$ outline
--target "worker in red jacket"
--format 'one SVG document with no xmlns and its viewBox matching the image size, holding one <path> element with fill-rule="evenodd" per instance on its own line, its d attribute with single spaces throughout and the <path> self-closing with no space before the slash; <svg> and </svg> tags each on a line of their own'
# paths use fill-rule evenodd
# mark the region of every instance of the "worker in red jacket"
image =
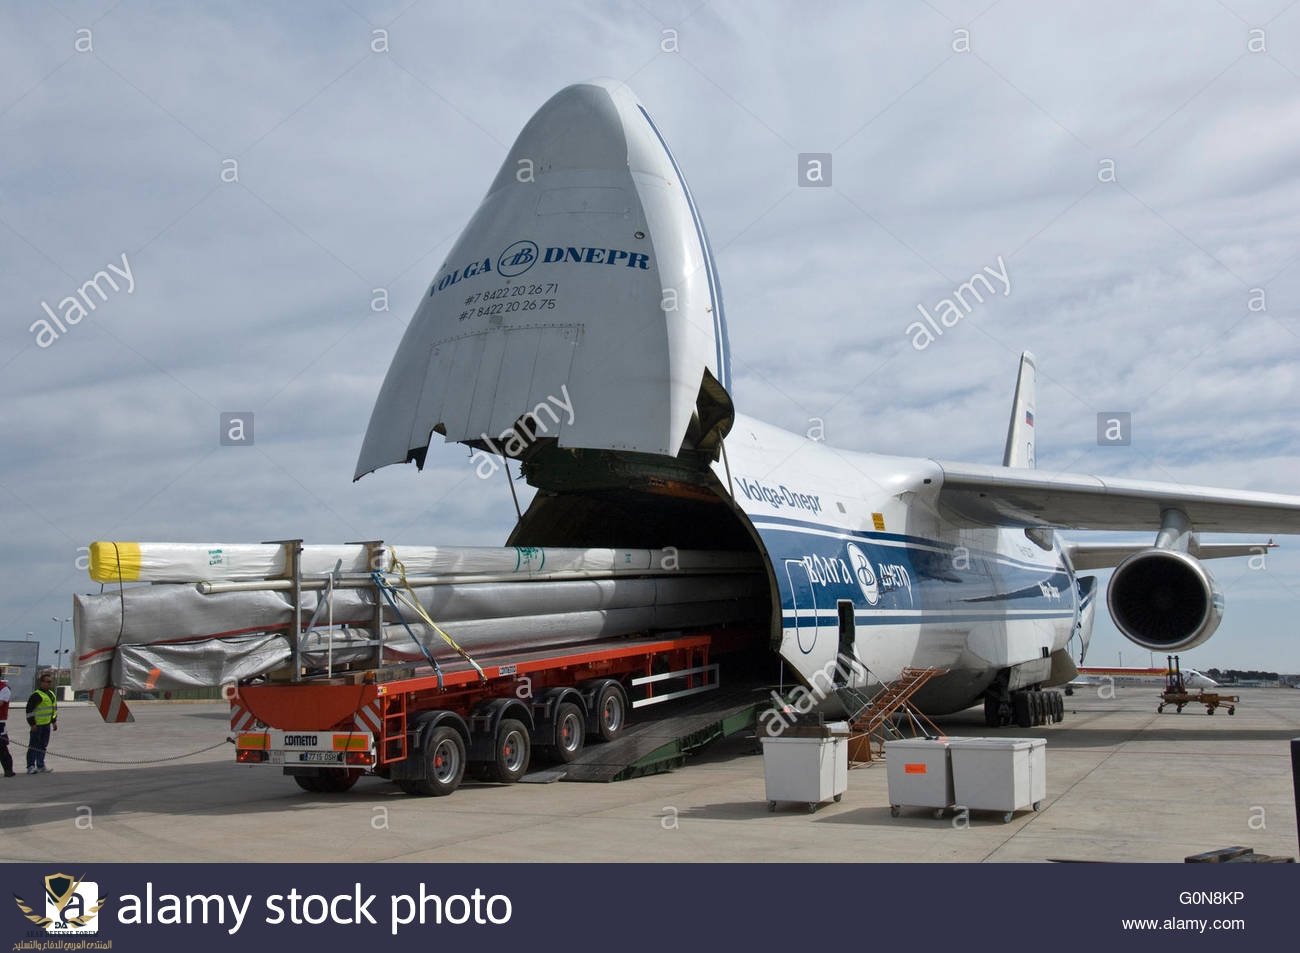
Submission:
<svg viewBox="0 0 1300 953">
<path fill-rule="evenodd" d="M 6 729 L 6 725 L 11 697 L 11 690 L 8 684 L 0 678 L 0 765 L 3 769 L 4 777 L 14 777 L 13 763 L 9 747 L 9 741 Z"/>
</svg>

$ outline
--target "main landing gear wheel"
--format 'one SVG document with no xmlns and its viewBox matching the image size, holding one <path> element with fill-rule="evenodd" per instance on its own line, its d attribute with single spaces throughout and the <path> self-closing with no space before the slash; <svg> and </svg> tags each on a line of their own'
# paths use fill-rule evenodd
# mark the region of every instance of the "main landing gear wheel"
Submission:
<svg viewBox="0 0 1300 953">
<path fill-rule="evenodd" d="M 487 775 L 490 780 L 506 783 L 515 783 L 523 777 L 528 769 L 531 745 L 527 728 L 522 722 L 515 719 L 503 719 L 500 723 L 495 741 L 493 761 L 487 765 Z"/>
<path fill-rule="evenodd" d="M 1028 692 L 1017 692 L 1012 695 L 1014 718 L 1014 722 L 1018 727 L 1027 728 L 1032 726 L 1032 719 Z"/>
</svg>

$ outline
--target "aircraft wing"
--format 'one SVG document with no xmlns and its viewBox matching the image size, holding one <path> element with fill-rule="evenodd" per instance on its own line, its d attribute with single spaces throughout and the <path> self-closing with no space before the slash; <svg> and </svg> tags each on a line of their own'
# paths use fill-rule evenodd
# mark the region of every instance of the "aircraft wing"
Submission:
<svg viewBox="0 0 1300 953">
<path fill-rule="evenodd" d="M 1128 557 L 1151 547 L 1150 541 L 1138 543 L 1063 541 L 1060 546 L 1068 552 L 1072 566 L 1078 571 L 1084 571 L 1117 566 Z M 1272 540 L 1246 543 L 1203 543 L 1193 537 L 1188 548 L 1189 554 L 1201 560 L 1260 555 L 1278 546 Z"/>
<path fill-rule="evenodd" d="M 943 474 L 937 502 L 947 518 L 965 526 L 1040 527 L 1086 530 L 1126 531 L 1161 528 L 1161 511 L 1172 507 L 1182 511 L 1197 531 L 1300 534 L 1300 496 L 1203 487 L 994 466 L 936 461 Z"/>
</svg>

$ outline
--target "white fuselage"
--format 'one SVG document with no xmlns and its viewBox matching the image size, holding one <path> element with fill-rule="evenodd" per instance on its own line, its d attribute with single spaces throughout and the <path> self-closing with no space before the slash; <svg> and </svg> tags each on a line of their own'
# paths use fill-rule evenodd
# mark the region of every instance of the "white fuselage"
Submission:
<svg viewBox="0 0 1300 953">
<path fill-rule="evenodd" d="M 1079 598 L 1073 574 L 1055 542 L 1045 550 L 1019 530 L 957 527 L 945 519 L 936 502 L 943 473 L 934 461 L 841 451 L 738 414 L 715 472 L 750 522 L 769 563 L 779 603 L 780 654 L 808 684 L 826 684 L 837 666 L 851 672 L 851 685 L 894 681 L 904 667 L 935 667 L 949 672 L 926 688 L 926 712 L 954 712 L 975 703 L 1001 670 L 1008 670 L 1011 688 L 1048 683 L 1052 653 L 1065 648 L 1079 620 Z M 851 605 L 852 631 L 840 621 Z"/>
</svg>

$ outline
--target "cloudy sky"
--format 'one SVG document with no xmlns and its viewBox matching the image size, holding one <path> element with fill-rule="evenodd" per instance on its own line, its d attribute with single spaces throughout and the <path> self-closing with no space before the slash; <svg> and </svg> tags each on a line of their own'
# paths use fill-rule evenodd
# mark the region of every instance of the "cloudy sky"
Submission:
<svg viewBox="0 0 1300 953">
<path fill-rule="evenodd" d="M 350 478 L 373 400 L 407 321 L 526 119 L 560 87 L 596 76 L 627 81 L 667 136 L 710 229 L 728 309 L 738 408 L 801 433 L 822 417 L 828 442 L 856 450 L 999 463 L 1019 351 L 1037 353 L 1039 467 L 1283 492 L 1300 490 L 1300 308 L 1300 7 L 1286 0 L 1087 4 L 1077 10 L 1020 0 L 794 4 L 721 2 L 176 4 L 92 2 L 6 3 L 0 14 L 0 639 L 35 635 L 52 655 L 73 591 L 90 591 L 82 547 L 95 539 L 224 541 L 384 539 L 435 544 L 500 544 L 514 521 L 505 486 L 478 481 L 463 447 L 433 445 L 425 471 L 393 466 L 353 484 Z M 1219 633 L 1184 664 L 1300 671 L 1300 537 L 1277 537 L 1282 546 L 1258 571 L 1237 560 L 1215 565 L 1229 608 Z M 905 332 L 917 313 L 1002 256 L 1011 292 L 979 307 L 922 352 Z M 54 340 L 31 330 L 44 312 L 125 255 L 132 279 Z M 1146 664 L 1147 656 L 1100 617 L 1091 662 Z M 831 188 L 798 188 L 796 156 L 831 153 Z M 1132 413 L 1132 445 L 1098 447 L 1097 413 Z M 252 411 L 254 446 L 220 446 L 219 414 Z M 377 288 L 388 295 L 389 311 L 372 310 Z"/>
</svg>

